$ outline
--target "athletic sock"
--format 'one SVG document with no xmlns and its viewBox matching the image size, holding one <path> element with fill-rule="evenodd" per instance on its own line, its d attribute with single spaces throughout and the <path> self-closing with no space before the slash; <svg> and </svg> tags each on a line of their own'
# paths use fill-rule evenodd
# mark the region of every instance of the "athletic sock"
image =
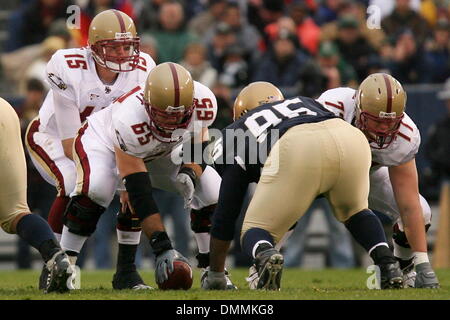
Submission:
<svg viewBox="0 0 450 320">
<path fill-rule="evenodd" d="M 47 222 L 40 216 L 35 214 L 29 214 L 22 217 L 18 223 L 16 229 L 18 236 L 25 240 L 28 244 L 37 249 L 40 253 L 46 263 L 57 251 L 61 250 L 60 246 L 55 238 L 53 233 Z"/>
</svg>

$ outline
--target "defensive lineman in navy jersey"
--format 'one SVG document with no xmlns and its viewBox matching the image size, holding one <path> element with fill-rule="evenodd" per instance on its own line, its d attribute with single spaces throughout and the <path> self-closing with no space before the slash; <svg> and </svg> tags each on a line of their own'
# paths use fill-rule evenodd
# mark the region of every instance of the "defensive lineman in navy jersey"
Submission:
<svg viewBox="0 0 450 320">
<path fill-rule="evenodd" d="M 278 102 L 269 103 L 250 111 L 223 130 L 222 141 L 218 141 L 213 155 L 214 159 L 214 166 L 220 175 L 227 169 L 227 164 L 234 163 L 245 162 L 246 177 L 250 178 L 249 182 L 258 182 L 261 170 L 274 143 L 292 127 L 306 123 L 315 123 L 338 117 L 326 109 L 319 103 L 312 99 L 307 97 L 297 97 L 292 99 L 286 100 L 282 103 Z M 242 141 L 238 141 L 240 132 L 244 134 Z"/>
<path fill-rule="evenodd" d="M 215 167 L 222 177 L 218 204 L 214 215 L 211 233 L 210 269 L 202 278 L 202 289 L 225 289 L 226 283 L 224 268 L 227 251 L 233 238 L 235 221 L 240 212 L 249 182 L 258 182 L 256 190 L 245 216 L 241 236 L 242 250 L 254 258 L 259 276 L 257 289 L 280 290 L 283 256 L 273 247 L 295 222 L 300 219 L 315 198 L 320 195 L 326 196 L 333 208 L 336 218 L 344 223 L 353 236 L 368 252 L 381 270 L 381 288 L 400 288 L 402 284 L 402 272 L 387 244 L 383 229 L 378 219 L 368 208 L 369 174 L 371 159 L 370 148 L 364 135 L 346 122 L 329 112 L 313 99 L 302 97 L 285 100 L 278 88 L 266 82 L 255 82 L 243 89 L 236 99 L 234 106 L 234 117 L 236 122 L 223 130 L 222 139 L 216 141 L 212 154 Z"/>
</svg>

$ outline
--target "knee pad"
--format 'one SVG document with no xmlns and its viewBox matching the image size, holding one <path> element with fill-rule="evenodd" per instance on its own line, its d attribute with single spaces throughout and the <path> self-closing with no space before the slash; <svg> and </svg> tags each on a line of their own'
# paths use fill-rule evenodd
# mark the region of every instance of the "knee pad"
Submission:
<svg viewBox="0 0 450 320">
<path fill-rule="evenodd" d="M 210 232 L 211 226 L 211 217 L 215 209 L 216 205 L 215 204 L 203 208 L 198 210 L 192 209 L 190 214 L 191 220 L 191 230 L 195 232 L 196 233 L 201 233 Z"/>
<path fill-rule="evenodd" d="M 133 214 L 129 208 L 127 207 L 125 212 L 123 212 L 120 209 L 117 215 L 117 224 L 116 226 L 118 230 L 122 231 L 135 232 L 139 232 L 142 230 L 139 217 L 138 216 Z"/>
<path fill-rule="evenodd" d="M 105 210 L 105 208 L 95 203 L 87 197 L 83 195 L 71 198 L 69 203 L 64 214 L 64 223 L 70 232 L 82 236 L 86 236 L 88 237 L 95 231 L 97 223 L 101 215 Z"/>
<path fill-rule="evenodd" d="M 406 234 L 404 231 L 401 231 L 399 226 L 398 223 L 395 223 L 393 227 L 393 239 L 397 245 L 398 245 L 405 248 L 410 248 L 410 246 L 407 239 Z M 425 227 L 425 232 L 427 232 L 431 225 L 432 224 L 426 224 Z"/>
</svg>

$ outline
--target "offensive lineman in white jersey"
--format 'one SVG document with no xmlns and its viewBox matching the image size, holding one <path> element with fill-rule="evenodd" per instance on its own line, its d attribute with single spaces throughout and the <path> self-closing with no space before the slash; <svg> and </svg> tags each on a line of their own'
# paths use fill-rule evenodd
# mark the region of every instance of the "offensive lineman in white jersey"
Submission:
<svg viewBox="0 0 450 320">
<path fill-rule="evenodd" d="M 58 240 L 60 240 L 63 226 L 63 215 L 69 201 L 69 195 L 75 189 L 76 175 L 76 167 L 73 161 L 72 146 L 77 131 L 86 117 L 106 107 L 117 98 L 145 81 L 149 72 L 156 64 L 149 55 L 139 51 L 139 41 L 133 20 L 127 15 L 117 10 L 106 10 L 95 16 L 89 27 L 89 47 L 59 50 L 52 57 L 47 66 L 47 79 L 51 88 L 40 110 L 38 117 L 30 123 L 26 135 L 26 145 L 35 166 L 46 181 L 56 186 L 58 193 L 49 213 L 48 221 Z M 135 269 L 134 258 L 138 243 L 123 241 L 122 233 L 124 229 L 118 218 L 117 232 L 119 240 L 118 269 L 113 280 L 113 288 L 117 289 L 134 288 L 147 288 Z M 45 267 L 41 279 L 45 279 Z M 44 284 L 40 280 L 40 288 Z M 141 230 L 134 230 L 139 234 Z"/>
<path fill-rule="evenodd" d="M 178 191 L 187 199 L 186 205 L 192 207 L 191 226 L 195 234 L 200 253 L 208 257 L 209 247 L 209 216 L 217 201 L 221 177 L 209 166 L 196 164 L 189 160 L 184 164 L 177 164 L 172 161 L 172 154 L 180 154 L 182 140 L 186 138 L 193 143 L 200 144 L 209 139 L 207 127 L 214 121 L 217 111 L 217 104 L 215 96 L 206 86 L 194 81 L 186 69 L 176 63 L 164 63 L 155 67 L 150 73 L 143 88 L 138 86 L 119 98 L 109 107 L 89 117 L 79 132 L 74 144 L 74 155 L 77 166 L 77 187 L 71 195 L 60 245 L 70 254 L 75 255 L 80 252 L 84 242 L 93 232 L 100 216 L 111 200 L 122 179 L 127 192 L 122 194 L 123 211 L 127 211 L 132 218 L 129 226 L 130 230 L 141 225 L 148 238 L 156 258 L 156 283 L 162 283 L 167 277 L 166 267 L 172 270 L 173 261 L 186 258 L 172 248 L 170 240 L 160 219 L 159 211 L 152 197 L 151 188 L 154 187 L 169 191 Z M 139 241 L 135 233 L 123 234 L 127 240 Z M 183 129 L 181 135 L 177 129 Z"/>
<path fill-rule="evenodd" d="M 406 94 L 399 82 L 389 74 L 377 73 L 369 76 L 362 82 L 357 91 L 350 88 L 341 88 L 331 89 L 323 93 L 317 100 L 328 109 L 363 131 L 369 141 L 372 152 L 372 165 L 370 173 L 370 183 L 369 208 L 387 215 L 394 221 L 393 233 L 394 254 L 399 261 L 404 273 L 405 286 L 420 288 L 439 288 L 439 282 L 429 262 L 427 251 L 426 231 L 429 227 L 431 222 L 431 210 L 426 200 L 419 194 L 417 172 L 415 161 L 415 156 L 420 144 L 420 132 L 409 116 L 404 112 L 406 103 Z"/>
</svg>

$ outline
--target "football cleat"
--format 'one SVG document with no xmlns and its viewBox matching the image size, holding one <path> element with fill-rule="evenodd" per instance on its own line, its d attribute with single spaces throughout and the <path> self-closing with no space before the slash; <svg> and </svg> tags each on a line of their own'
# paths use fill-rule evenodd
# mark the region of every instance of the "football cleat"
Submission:
<svg viewBox="0 0 450 320">
<path fill-rule="evenodd" d="M 41 273 L 39 279 L 38 289 L 41 290 L 45 290 L 47 286 L 47 280 L 49 276 L 49 271 L 47 268 L 45 263 L 42 268 Z"/>
<path fill-rule="evenodd" d="M 61 293 L 66 292 L 72 289 L 71 282 L 71 278 L 74 271 L 70 263 L 69 258 L 64 251 L 61 250 L 56 253 L 53 256 L 46 264 L 46 268 L 48 269 L 48 274 L 46 286 L 44 293 L 57 292 Z"/>
<path fill-rule="evenodd" d="M 433 270 L 429 262 L 424 262 L 426 263 L 421 263 L 415 266 L 415 269 L 417 273 L 414 287 L 417 288 L 427 288 L 432 289 L 439 288 L 439 282 L 434 271 Z"/>
<path fill-rule="evenodd" d="M 255 264 L 258 270 L 259 280 L 257 284 L 257 289 L 274 290 L 280 290 L 281 286 L 281 278 L 284 260 L 283 255 L 277 250 L 273 248 L 260 252 L 255 259 Z"/>
<path fill-rule="evenodd" d="M 226 279 L 225 274 L 218 272 L 217 271 L 216 276 L 212 276 L 213 273 L 209 270 L 209 266 L 203 270 L 201 277 L 201 288 L 207 290 L 227 290 L 227 283 Z"/>
<path fill-rule="evenodd" d="M 253 290 L 257 289 L 257 285 L 259 280 L 259 277 L 257 269 L 255 264 L 253 264 L 249 269 L 249 275 L 250 276 L 246 277 L 247 284 L 248 282 L 249 289 Z"/>
<path fill-rule="evenodd" d="M 403 288 L 403 274 L 400 268 L 400 265 L 398 261 L 391 263 L 382 263 L 377 265 L 380 269 L 380 285 L 381 289 L 396 289 Z"/>
<path fill-rule="evenodd" d="M 130 289 L 133 290 L 150 290 L 155 289 L 145 284 L 143 280 L 137 271 L 119 271 L 114 274 L 112 282 L 113 289 L 118 290 Z"/>
<path fill-rule="evenodd" d="M 406 288 L 414 288 L 417 274 L 414 270 L 410 270 L 408 273 L 403 272 L 403 287 Z"/>
<path fill-rule="evenodd" d="M 397 257 L 396 258 L 399 262 L 403 275 L 403 287 L 406 288 L 414 288 L 415 281 L 416 277 L 416 273 L 414 269 L 414 265 L 413 260 L 414 259 L 404 260 Z"/>
<path fill-rule="evenodd" d="M 224 277 L 225 283 L 222 278 L 213 279 L 210 277 L 208 277 L 209 269 L 209 267 L 208 267 L 204 269 L 203 270 L 201 277 L 201 287 L 204 289 L 208 289 L 208 290 L 212 289 L 217 290 L 237 290 L 238 288 L 231 281 L 229 272 L 225 268 Z"/>
<path fill-rule="evenodd" d="M 225 269 L 226 286 L 226 290 L 236 290 L 238 289 L 236 285 L 233 284 L 231 280 L 230 275 L 227 269 Z"/>
</svg>

